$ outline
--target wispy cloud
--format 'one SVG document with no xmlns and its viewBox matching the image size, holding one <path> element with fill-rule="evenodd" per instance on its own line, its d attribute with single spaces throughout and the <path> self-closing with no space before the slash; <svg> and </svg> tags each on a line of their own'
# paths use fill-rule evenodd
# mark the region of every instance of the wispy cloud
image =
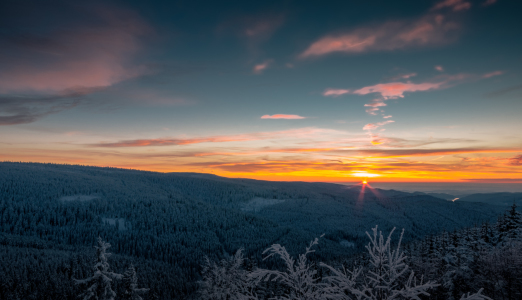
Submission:
<svg viewBox="0 0 522 300">
<path fill-rule="evenodd" d="M 155 32 L 137 13 L 122 8 L 99 6 L 82 6 L 81 10 L 73 12 L 82 15 L 82 18 L 70 18 L 67 25 L 61 26 L 57 29 L 44 26 L 36 32 L 31 31 L 32 26 L 25 26 L 23 30 L 9 32 L 0 36 L 0 66 L 0 125 L 11 125 L 31 123 L 43 117 L 77 106 L 89 94 L 109 87 L 120 82 L 146 73 L 146 68 L 134 62 L 134 57 L 144 49 L 140 39 Z"/>
<path fill-rule="evenodd" d="M 509 93 L 519 90 L 522 90 L 522 84 L 517 85 L 513 86 L 512 86 L 494 91 L 489 93 L 484 96 L 488 97 L 495 97 L 502 96 Z"/>
<path fill-rule="evenodd" d="M 493 72 L 487 73 L 482 76 L 484 78 L 489 78 L 502 75 L 505 73 L 502 71 L 495 71 Z"/>
<path fill-rule="evenodd" d="M 323 93 L 323 96 L 331 96 L 335 97 L 346 94 L 350 93 L 350 90 L 344 89 L 334 89 L 328 88 L 330 89 L 326 89 Z"/>
<path fill-rule="evenodd" d="M 88 11 L 100 20 L 99 24 L 77 24 L 50 33 L 44 37 L 29 33 L 21 33 L 8 37 L 7 47 L 4 46 L 0 53 L 18 52 L 18 56 L 4 55 L 5 59 L 0 59 L 3 66 L 0 72 L 0 93 L 21 92 L 42 92 L 51 93 L 81 87 L 106 87 L 144 73 L 145 69 L 138 65 L 133 65 L 130 59 L 143 48 L 139 39 L 153 31 L 149 25 L 136 14 L 128 10 L 102 7 Z"/>
<path fill-rule="evenodd" d="M 204 143 L 244 142 L 249 141 L 285 138 L 296 138 L 313 137 L 321 134 L 330 133 L 336 133 L 336 130 L 309 127 L 307 128 L 303 128 L 280 131 L 264 132 L 259 132 L 244 134 L 221 136 L 216 136 L 192 138 L 168 138 L 146 139 L 142 139 L 124 140 L 116 142 L 105 142 L 89 145 L 96 147 L 132 147 L 155 146 L 162 146 L 185 145 Z"/>
<path fill-rule="evenodd" d="M 489 6 L 494 4 L 498 1 L 496 0 L 488 0 L 484 1 L 482 5 L 485 6 Z"/>
<path fill-rule="evenodd" d="M 448 8 L 455 12 L 467 10 L 471 8 L 471 3 L 465 0 L 445 0 L 436 4 L 432 9 L 433 10 L 438 10 L 446 8 Z"/>
<path fill-rule="evenodd" d="M 306 117 L 301 116 L 297 115 L 281 114 L 275 114 L 273 115 L 264 115 L 260 118 L 263 119 L 305 119 Z"/>
<path fill-rule="evenodd" d="M 380 99 L 374 99 L 373 102 L 365 104 L 364 106 L 367 107 L 366 111 L 368 114 L 375 115 L 380 111 L 380 107 L 384 107 L 388 105 L 382 101 L 384 100 Z"/>
<path fill-rule="evenodd" d="M 522 155 L 517 155 L 517 156 L 510 158 L 508 163 L 509 165 L 518 166 L 522 166 Z"/>
<path fill-rule="evenodd" d="M 387 121 L 366 124 L 363 128 L 363 130 L 374 130 L 378 128 L 387 124 L 395 122 L 396 121 L 391 120 L 387 120 Z"/>
<path fill-rule="evenodd" d="M 283 24 L 285 17 L 281 14 L 273 14 L 269 15 L 245 16 L 241 22 L 243 27 L 242 32 L 245 36 L 251 38 L 266 37 L 270 36 Z"/>
<path fill-rule="evenodd" d="M 512 178 L 474 178 L 470 179 L 464 179 L 462 180 L 472 182 L 487 183 L 522 183 L 522 179 Z"/>
<path fill-rule="evenodd" d="M 437 65 L 433 68 L 436 70 L 440 72 L 443 72 L 444 70 L 444 69 L 441 65 Z"/>
<path fill-rule="evenodd" d="M 262 72 L 267 69 L 273 61 L 272 59 L 269 59 L 259 64 L 256 64 L 253 68 L 253 73 L 258 74 L 264 73 Z"/>
<path fill-rule="evenodd" d="M 78 105 L 84 96 L 98 90 L 97 88 L 81 88 L 74 90 L 68 90 L 56 95 L 46 96 L 0 96 L 0 126 L 5 125 L 11 125 L 26 124 L 34 122 L 48 115 L 72 108 Z"/>
<path fill-rule="evenodd" d="M 409 79 L 409 78 L 417 76 L 417 73 L 407 73 L 409 74 L 400 75 L 400 78 L 405 79 Z"/>
<path fill-rule="evenodd" d="M 217 33 L 231 33 L 244 41 L 248 49 L 254 56 L 258 56 L 260 53 L 259 49 L 261 44 L 270 39 L 273 35 L 284 23 L 285 19 L 285 15 L 281 13 L 265 12 L 266 13 L 247 14 L 230 17 L 220 24 L 217 28 Z"/>
<path fill-rule="evenodd" d="M 360 89 L 353 91 L 354 94 L 364 95 L 374 93 L 379 93 L 385 99 L 404 98 L 404 93 L 409 92 L 426 91 L 440 88 L 443 83 L 442 82 L 436 83 L 423 83 L 417 84 L 409 82 L 404 83 L 402 82 L 389 82 L 391 83 L 378 84 L 370 86 L 364 87 Z"/>
<path fill-rule="evenodd" d="M 361 154 L 370 155 L 384 158 L 401 157 L 410 157 L 429 156 L 450 155 L 461 154 L 484 153 L 510 153 L 518 151 L 518 149 L 487 148 L 447 148 L 443 149 L 368 149 L 354 150 Z"/>
<path fill-rule="evenodd" d="M 386 106 L 385 100 L 403 98 L 406 93 L 435 90 L 448 87 L 458 82 L 463 82 L 463 81 L 490 77 L 500 75 L 500 71 L 487 73 L 488 77 L 469 74 L 456 74 L 452 75 L 444 74 L 437 76 L 430 81 L 418 83 L 414 83 L 409 80 L 405 82 L 397 81 L 366 86 L 358 89 L 326 89 L 323 93 L 324 96 L 331 96 L 336 97 L 340 95 L 349 94 L 365 95 L 372 94 L 380 94 L 379 98 L 372 100 L 372 102 L 365 104 L 366 112 L 371 115 L 377 115 L 380 113 L 385 121 L 369 123 L 362 128 L 367 131 L 371 144 L 376 145 L 386 144 L 389 140 L 374 131 L 383 126 L 395 121 L 389 119 L 393 116 L 384 114 L 385 112 L 382 108 Z M 382 132 L 384 129 L 380 129 Z"/>
<path fill-rule="evenodd" d="M 413 21 L 399 21 L 387 22 L 380 25 L 367 27 L 358 28 L 346 33 L 326 36 L 321 38 L 310 45 L 305 51 L 300 54 L 299 58 L 307 58 L 325 55 L 337 52 L 348 53 L 358 53 L 372 51 L 388 51 L 413 47 L 436 45 L 445 44 L 454 40 L 459 28 L 458 23 L 448 20 L 446 16 L 439 14 L 429 14 Z"/>
</svg>

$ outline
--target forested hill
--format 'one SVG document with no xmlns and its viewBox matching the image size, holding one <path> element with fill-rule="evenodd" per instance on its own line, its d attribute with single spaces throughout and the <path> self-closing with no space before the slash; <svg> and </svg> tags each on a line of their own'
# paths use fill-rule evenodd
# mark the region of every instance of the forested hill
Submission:
<svg viewBox="0 0 522 300">
<path fill-rule="evenodd" d="M 163 299 L 181 298 L 194 291 L 205 254 L 212 259 L 220 259 L 243 247 L 247 257 L 253 257 L 261 264 L 261 252 L 274 243 L 284 244 L 291 253 L 299 253 L 312 238 L 325 234 L 315 255 L 323 261 L 334 260 L 358 251 L 366 241 L 363 233 L 377 224 L 385 231 L 394 227 L 405 228 L 408 240 L 493 220 L 505 208 L 482 203 L 452 202 L 426 195 L 417 195 L 394 191 L 378 190 L 376 195 L 368 189 L 361 197 L 359 188 L 325 183 L 275 182 L 225 178 L 207 174 L 183 173 L 159 173 L 119 169 L 64 165 L 3 162 L 0 168 L 0 297 L 12 299 L 74 299 L 75 292 L 71 282 L 71 278 L 80 278 L 90 271 L 90 258 L 92 247 L 98 236 L 112 244 L 114 267 L 119 271 L 132 261 L 136 265 L 141 284 L 151 288 L 151 294 Z"/>
</svg>

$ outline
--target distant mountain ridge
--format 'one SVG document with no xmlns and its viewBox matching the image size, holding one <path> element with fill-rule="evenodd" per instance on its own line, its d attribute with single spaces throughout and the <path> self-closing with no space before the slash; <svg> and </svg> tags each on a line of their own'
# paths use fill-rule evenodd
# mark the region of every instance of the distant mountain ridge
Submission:
<svg viewBox="0 0 522 300">
<path fill-rule="evenodd" d="M 479 193 L 466 196 L 458 199 L 457 201 L 472 202 L 478 202 L 490 204 L 494 205 L 509 206 L 515 203 L 520 206 L 522 202 L 522 193 L 516 193 L 502 192 L 500 193 Z"/>
</svg>

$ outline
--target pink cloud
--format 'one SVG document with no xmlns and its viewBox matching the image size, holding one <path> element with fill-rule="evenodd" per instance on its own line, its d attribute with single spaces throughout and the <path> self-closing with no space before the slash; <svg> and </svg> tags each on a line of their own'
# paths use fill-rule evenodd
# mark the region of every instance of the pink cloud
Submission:
<svg viewBox="0 0 522 300">
<path fill-rule="evenodd" d="M 274 60 L 268 59 L 270 60 L 265 60 L 263 63 L 255 65 L 253 69 L 253 72 L 257 74 L 261 74 L 265 69 L 267 69 L 272 62 Z"/>
<path fill-rule="evenodd" d="M 411 73 L 407 74 L 401 75 L 401 78 L 406 79 L 416 76 L 417 76 L 417 73 Z"/>
<path fill-rule="evenodd" d="M 368 131 L 374 130 L 378 128 L 387 124 L 395 122 L 392 120 L 388 120 L 386 121 L 376 123 L 372 123 L 366 124 L 363 128 L 363 130 L 370 130 Z"/>
<path fill-rule="evenodd" d="M 243 134 L 190 138 L 167 138 L 145 139 L 139 139 L 125 140 L 114 142 L 105 142 L 89 145 L 96 147 L 132 147 L 155 146 L 192 145 L 190 144 L 208 143 L 239 142 L 286 138 L 307 138 L 319 136 L 323 136 L 326 134 L 331 134 L 340 133 L 339 131 L 328 129 L 323 129 L 311 127 L 306 128 L 303 128 L 279 131 L 267 132 L 258 132 Z"/>
<path fill-rule="evenodd" d="M 139 38 L 152 32 L 151 28 L 137 15 L 130 11 L 111 9 L 99 9 L 94 12 L 102 22 L 98 24 L 91 24 L 87 26 L 74 26 L 56 31 L 49 37 L 49 42 L 44 45 L 35 44 L 31 46 L 29 53 L 22 53 L 20 60 L 14 59 L 4 64 L 0 72 L 0 92 L 7 93 L 12 92 L 27 91 L 51 93 L 81 87 L 85 88 L 110 86 L 121 81 L 143 74 L 146 70 L 142 67 L 134 65 L 131 60 L 142 48 Z"/>
<path fill-rule="evenodd" d="M 331 96 L 336 97 L 341 95 L 350 93 L 350 90 L 344 89 L 327 89 L 323 92 L 323 96 Z"/>
<path fill-rule="evenodd" d="M 392 115 L 387 115 L 382 117 L 385 119 L 387 119 L 392 117 Z"/>
<path fill-rule="evenodd" d="M 447 21 L 444 16 L 430 14 L 414 21 L 402 21 L 388 22 L 378 26 L 358 28 L 344 34 L 324 36 L 310 45 L 300 56 L 300 58 L 305 58 L 325 55 L 337 52 L 350 53 L 358 53 L 370 51 L 387 51 L 412 47 L 435 45 L 448 43 L 454 39 L 452 35 L 459 27 L 455 22 Z"/>
<path fill-rule="evenodd" d="M 495 71 L 493 72 L 487 73 L 482 76 L 484 78 L 488 78 L 501 75 L 505 73 L 502 71 Z"/>
<path fill-rule="evenodd" d="M 436 70 L 440 72 L 443 72 L 444 70 L 444 68 L 442 66 L 438 65 L 434 67 L 435 69 Z"/>
<path fill-rule="evenodd" d="M 445 0 L 436 4 L 432 9 L 433 10 L 439 10 L 445 8 L 451 8 L 454 12 L 460 11 L 467 10 L 471 8 L 471 3 L 464 0 Z"/>
<path fill-rule="evenodd" d="M 367 113 L 371 115 L 377 115 L 377 114 L 380 110 L 379 108 L 375 107 L 370 107 L 372 108 L 368 108 L 366 109 L 366 113 Z"/>
<path fill-rule="evenodd" d="M 273 114 L 275 115 L 264 115 L 260 118 L 263 119 L 304 119 L 307 117 L 303 117 L 298 115 L 277 114 Z"/>
<path fill-rule="evenodd" d="M 381 111 L 379 107 L 381 107 L 388 106 L 380 99 L 376 99 L 371 103 L 366 104 L 363 106 L 368 107 L 370 107 L 366 109 L 366 112 L 371 115 L 377 115 L 378 112 Z"/>
<path fill-rule="evenodd" d="M 391 77 L 390 80 L 393 81 L 403 79 L 409 79 L 409 78 L 417 76 L 417 73 L 409 73 L 407 74 L 400 74 L 396 76 Z"/>
<path fill-rule="evenodd" d="M 375 99 L 377 100 L 374 100 L 374 102 L 367 104 L 363 105 L 366 107 L 380 107 L 387 106 L 387 104 L 383 102 L 379 99 Z"/>
<path fill-rule="evenodd" d="M 372 93 L 380 93 L 384 99 L 391 99 L 400 98 L 404 97 L 404 92 L 409 92 L 424 91 L 441 88 L 442 83 L 423 83 L 417 84 L 409 82 L 405 83 L 399 82 L 390 82 L 392 83 L 379 84 L 371 86 L 364 87 L 360 89 L 353 91 L 354 94 L 364 95 Z"/>
</svg>

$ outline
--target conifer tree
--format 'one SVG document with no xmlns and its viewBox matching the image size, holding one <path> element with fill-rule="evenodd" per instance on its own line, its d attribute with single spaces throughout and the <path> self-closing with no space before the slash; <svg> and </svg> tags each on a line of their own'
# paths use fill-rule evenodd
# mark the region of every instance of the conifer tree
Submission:
<svg viewBox="0 0 522 300">
<path fill-rule="evenodd" d="M 217 263 L 210 261 L 207 257 L 203 266 L 203 280 L 199 282 L 200 286 L 199 293 L 201 299 L 224 300 L 249 300 L 258 299 L 254 291 L 255 286 L 248 276 L 248 272 L 243 269 L 244 263 L 244 259 L 241 248 L 236 253 L 236 254 L 228 259 L 224 259 Z"/>
<path fill-rule="evenodd" d="M 92 299 L 99 300 L 114 300 L 116 294 L 112 289 L 111 283 L 114 279 L 118 280 L 122 279 L 122 275 L 109 271 L 110 267 L 107 261 L 111 254 L 106 252 L 111 246 L 110 244 L 105 242 L 98 236 L 97 244 L 94 248 L 96 249 L 96 256 L 94 260 L 93 273 L 91 277 L 81 280 L 75 280 L 76 284 L 83 285 L 87 285 L 87 287 L 79 297 L 83 300 L 88 300 Z"/>
<path fill-rule="evenodd" d="M 137 288 L 137 278 L 135 269 L 132 263 L 128 268 L 123 275 L 123 283 L 125 291 L 124 290 L 123 299 L 128 300 L 142 300 L 141 294 L 144 294 L 150 290 L 147 288 Z"/>
<path fill-rule="evenodd" d="M 522 222 L 521 218 L 521 214 L 516 210 L 517 206 L 514 202 L 511 208 L 505 218 L 505 226 L 507 233 L 510 238 L 515 238 L 516 236 L 516 231 L 520 226 Z"/>
</svg>

